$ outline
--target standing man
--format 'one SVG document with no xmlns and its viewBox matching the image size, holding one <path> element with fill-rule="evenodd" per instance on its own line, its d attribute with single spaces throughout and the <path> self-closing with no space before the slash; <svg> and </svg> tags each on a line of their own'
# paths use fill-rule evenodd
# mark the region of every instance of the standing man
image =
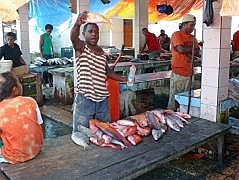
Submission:
<svg viewBox="0 0 239 180">
<path fill-rule="evenodd" d="M 164 50 L 169 51 L 170 51 L 170 39 L 166 33 L 165 35 L 165 30 L 161 29 L 160 31 L 160 35 L 158 37 L 159 42 L 161 49 L 161 51 L 166 51 Z"/>
<path fill-rule="evenodd" d="M 46 59 L 50 59 L 53 58 L 53 48 L 52 39 L 51 32 L 52 34 L 53 26 L 50 24 L 46 24 L 45 27 L 45 33 L 40 36 L 40 40 L 39 45 L 41 56 Z"/>
<path fill-rule="evenodd" d="M 79 131 L 81 136 L 77 137 L 78 138 L 84 139 L 84 132 L 80 132 L 82 130 L 82 126 L 89 127 L 89 120 L 94 118 L 103 121 L 108 122 L 110 121 L 108 99 L 109 93 L 106 87 L 106 77 L 119 81 L 126 81 L 128 78 L 118 75 L 110 70 L 106 60 L 106 56 L 102 48 L 97 45 L 99 38 L 99 28 L 97 24 L 93 23 L 86 23 L 87 17 L 87 11 L 80 13 L 71 31 L 71 39 L 76 56 L 75 61 L 77 69 L 77 82 L 75 92 L 75 99 L 73 113 L 73 130 L 72 139 L 76 144 L 83 145 L 80 143 L 76 142 L 75 138 Z M 85 39 L 84 41 L 80 39 L 79 40 L 80 28 L 84 24 L 85 24 L 82 33 Z"/>
<path fill-rule="evenodd" d="M 0 60 L 1 60 L 3 56 L 5 60 L 12 60 L 13 64 L 13 68 L 16 67 L 27 64 L 26 63 L 22 57 L 22 53 L 19 46 L 15 43 L 14 43 L 16 40 L 16 34 L 12 32 L 8 32 L 6 35 L 6 41 L 7 43 L 0 48 Z"/>
<path fill-rule="evenodd" d="M 233 54 L 233 58 L 235 58 L 239 57 L 239 30 L 237 31 L 233 34 L 232 46 Z"/>
<path fill-rule="evenodd" d="M 192 53 L 193 41 L 194 43 L 195 51 L 195 55 L 198 55 L 199 51 L 199 48 L 198 43 L 194 36 L 191 34 L 194 30 L 194 28 L 196 24 L 196 20 L 195 16 L 188 14 L 183 17 L 180 31 L 177 31 L 173 33 L 171 38 L 172 60 L 171 64 L 172 70 L 172 72 L 170 82 L 170 90 L 169 97 L 168 108 L 175 110 L 175 97 L 174 99 L 175 94 L 181 92 L 189 90 L 189 84 L 190 76 L 191 76 L 193 72 L 192 67 Z"/>
<path fill-rule="evenodd" d="M 52 38 L 51 34 L 53 29 L 53 26 L 50 24 L 46 24 L 45 27 L 45 33 L 40 36 L 40 40 L 39 45 L 41 56 L 47 60 L 48 59 L 50 59 L 54 57 L 53 46 L 52 42 Z M 47 72 L 47 70 L 43 72 L 43 84 L 46 84 L 48 82 L 50 87 L 54 86 L 53 85 L 53 78 L 51 74 Z"/>
<path fill-rule="evenodd" d="M 154 55 L 159 56 L 160 54 L 160 45 L 158 41 L 158 39 L 154 33 L 149 32 L 147 28 L 143 28 L 142 31 L 145 37 L 145 41 L 146 40 L 144 45 L 141 51 L 142 53 L 145 49 L 147 44 L 148 50 L 147 52 L 151 53 L 148 55 L 151 56 L 149 55 L 156 56 Z"/>
</svg>

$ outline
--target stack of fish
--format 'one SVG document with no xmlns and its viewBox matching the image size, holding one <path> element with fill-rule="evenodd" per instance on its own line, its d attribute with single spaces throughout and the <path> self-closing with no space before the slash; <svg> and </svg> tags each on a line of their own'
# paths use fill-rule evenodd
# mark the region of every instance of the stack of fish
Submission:
<svg viewBox="0 0 239 180">
<path fill-rule="evenodd" d="M 56 65 L 62 65 L 71 64 L 73 63 L 72 59 L 69 59 L 65 57 L 61 58 L 52 58 L 47 60 L 43 58 L 39 57 L 38 56 L 35 60 L 35 63 L 33 64 L 40 66 Z"/>
<path fill-rule="evenodd" d="M 108 123 L 102 122 L 96 119 L 91 119 L 89 123 L 90 129 L 81 127 L 79 130 L 81 134 L 75 134 L 76 137 L 71 137 L 77 139 L 76 143 L 86 148 L 89 143 L 89 141 L 99 146 L 104 147 L 108 147 L 116 150 L 120 150 L 128 147 L 132 145 L 136 145 L 142 141 L 142 137 L 147 136 L 151 133 L 154 140 L 158 141 L 169 128 L 178 132 L 184 127 L 184 124 L 189 124 L 189 121 L 185 120 L 191 118 L 191 116 L 185 113 L 179 112 L 175 112 L 171 110 L 154 110 L 152 111 L 148 111 L 143 114 L 133 116 L 126 120 L 119 120 L 113 123 Z"/>
<path fill-rule="evenodd" d="M 149 127 L 141 127 L 136 121 L 126 120 L 118 120 L 117 122 L 111 123 L 105 123 L 95 119 L 91 119 L 93 120 L 90 120 L 90 128 L 94 135 L 90 137 L 90 141 L 95 144 L 104 147 L 109 147 L 118 150 L 128 147 L 132 145 L 136 145 L 142 141 L 142 136 L 146 136 L 150 134 L 151 130 Z"/>
<path fill-rule="evenodd" d="M 185 113 L 181 112 L 175 112 L 171 110 L 154 110 L 152 111 L 147 111 L 145 114 L 149 127 L 152 128 L 152 135 L 154 139 L 154 140 L 158 140 L 164 134 L 168 128 L 168 127 L 178 132 L 184 127 L 184 123 L 188 125 L 189 121 L 185 120 L 191 118 L 191 116 Z"/>
</svg>

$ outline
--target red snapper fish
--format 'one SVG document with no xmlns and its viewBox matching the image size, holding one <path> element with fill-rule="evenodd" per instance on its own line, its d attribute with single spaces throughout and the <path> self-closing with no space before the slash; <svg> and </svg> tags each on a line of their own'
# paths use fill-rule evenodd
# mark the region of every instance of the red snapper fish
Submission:
<svg viewBox="0 0 239 180">
<path fill-rule="evenodd" d="M 97 128 L 98 128 L 104 133 L 110 136 L 115 139 L 123 142 L 126 146 L 130 146 L 131 145 L 127 139 L 123 136 L 115 129 L 111 127 L 108 123 L 101 122 L 97 120 L 95 120 L 94 123 Z"/>
<path fill-rule="evenodd" d="M 139 144 L 142 140 L 142 138 L 138 135 L 135 134 L 127 137 L 128 139 L 131 143 L 131 144 L 135 145 Z"/>
</svg>

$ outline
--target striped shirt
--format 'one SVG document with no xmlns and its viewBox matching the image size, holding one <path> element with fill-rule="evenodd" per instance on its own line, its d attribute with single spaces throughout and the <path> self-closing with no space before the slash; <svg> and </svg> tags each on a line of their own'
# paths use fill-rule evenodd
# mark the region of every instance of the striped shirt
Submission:
<svg viewBox="0 0 239 180">
<path fill-rule="evenodd" d="M 106 84 L 106 56 L 104 55 L 98 55 L 94 54 L 85 44 L 84 50 L 80 56 L 76 58 L 77 74 L 77 82 L 76 93 L 80 93 L 84 95 L 87 98 L 93 100 L 91 101 L 99 102 L 103 100 L 107 97 L 109 96 L 108 89 L 107 91 Z"/>
</svg>

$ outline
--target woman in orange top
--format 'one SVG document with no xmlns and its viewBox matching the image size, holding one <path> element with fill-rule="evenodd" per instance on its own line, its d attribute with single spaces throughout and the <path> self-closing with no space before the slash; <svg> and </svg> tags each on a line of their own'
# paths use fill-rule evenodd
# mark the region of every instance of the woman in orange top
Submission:
<svg viewBox="0 0 239 180">
<path fill-rule="evenodd" d="M 194 40 L 195 50 L 195 55 L 198 55 L 199 51 L 199 48 L 197 40 L 195 39 L 191 33 L 193 32 L 196 23 L 196 19 L 195 16 L 188 14 L 183 17 L 180 31 L 174 32 L 172 35 L 171 39 L 172 59 L 171 65 L 172 69 L 172 72 L 170 82 L 170 93 L 169 97 L 168 108 L 175 110 L 175 97 L 174 99 L 175 94 L 180 92 L 187 91 L 189 88 L 189 82 L 190 76 L 192 72 L 192 65 L 191 58 L 192 52 L 193 42 Z"/>
<path fill-rule="evenodd" d="M 40 124 L 43 123 L 39 109 L 35 100 L 29 97 L 22 97 L 22 87 L 20 83 L 10 72 L 7 72 L 0 74 L 0 134 L 3 145 L 0 150 L 1 158 L 0 157 L 1 162 L 8 162 L 14 164 L 27 161 L 35 157 L 40 151 L 43 144 L 43 134 L 42 129 Z"/>
</svg>

